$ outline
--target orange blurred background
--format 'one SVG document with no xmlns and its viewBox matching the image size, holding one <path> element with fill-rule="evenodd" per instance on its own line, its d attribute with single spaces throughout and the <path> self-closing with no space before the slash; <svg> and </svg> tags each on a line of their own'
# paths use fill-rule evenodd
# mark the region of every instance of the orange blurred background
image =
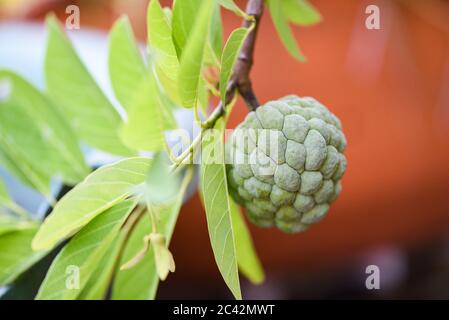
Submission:
<svg viewBox="0 0 449 320">
<path fill-rule="evenodd" d="M 261 102 L 291 94 L 313 96 L 330 108 L 342 121 L 348 144 L 346 152 L 349 167 L 343 181 L 343 192 L 326 219 L 303 234 L 287 235 L 275 230 L 251 228 L 256 246 L 267 272 L 267 290 L 273 290 L 273 283 L 285 284 L 289 279 L 328 274 L 376 248 L 390 248 L 413 249 L 437 239 L 447 238 L 449 227 L 449 2 L 441 0 L 423 1 L 413 0 L 405 1 L 371 0 L 331 1 L 317 0 L 312 2 L 325 18 L 320 24 L 309 27 L 293 28 L 299 44 L 308 59 L 307 63 L 299 63 L 290 57 L 280 42 L 267 11 L 262 20 L 252 75 L 254 89 Z M 209 244 L 205 216 L 199 200 L 197 195 L 183 207 L 173 239 L 172 246 L 178 269 L 161 288 L 162 296 L 179 298 L 187 296 L 190 286 L 202 286 L 212 291 L 217 287 L 223 287 Z M 107 30 L 118 16 L 125 13 L 130 16 L 137 38 L 145 40 L 146 0 L 122 1 L 63 1 L 51 0 L 46 1 L 20 1 L 0 14 L 4 18 L 41 20 L 49 10 L 56 10 L 63 18 L 67 4 L 77 4 L 81 10 L 81 25 Z M 365 8 L 370 4 L 379 5 L 381 17 L 381 30 L 369 30 L 365 28 Z M 239 17 L 227 11 L 222 11 L 226 35 L 241 22 Z M 237 125 L 249 111 L 240 100 L 230 120 L 230 127 Z M 236 1 L 243 9 L 246 1 Z M 179 288 L 174 294 L 169 288 Z M 203 291 L 198 296 L 208 298 Z M 254 289 L 245 284 L 249 292 Z"/>
</svg>

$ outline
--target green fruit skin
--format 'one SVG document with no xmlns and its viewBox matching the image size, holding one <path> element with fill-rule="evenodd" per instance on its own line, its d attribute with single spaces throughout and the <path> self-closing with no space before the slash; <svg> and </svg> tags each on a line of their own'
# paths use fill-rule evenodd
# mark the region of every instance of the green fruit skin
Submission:
<svg viewBox="0 0 449 320">
<path fill-rule="evenodd" d="M 331 203 L 335 201 L 341 192 L 341 180 L 346 170 L 346 160 L 344 153 L 346 142 L 340 120 L 323 105 L 313 98 L 290 95 L 275 101 L 271 101 L 249 113 L 243 122 L 233 132 L 226 146 L 227 158 L 227 174 L 230 193 L 234 200 L 245 207 L 250 221 L 260 227 L 276 227 L 285 233 L 294 233 L 306 231 L 309 226 L 320 221 L 326 216 Z"/>
</svg>

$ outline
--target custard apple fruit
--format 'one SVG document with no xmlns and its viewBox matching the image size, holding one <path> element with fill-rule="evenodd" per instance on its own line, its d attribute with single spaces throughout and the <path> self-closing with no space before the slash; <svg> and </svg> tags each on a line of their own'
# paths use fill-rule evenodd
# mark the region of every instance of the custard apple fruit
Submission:
<svg viewBox="0 0 449 320">
<path fill-rule="evenodd" d="M 249 113 L 246 118 L 233 132 L 226 146 L 228 184 L 230 194 L 236 202 L 246 207 L 249 218 L 254 224 L 263 227 L 275 226 L 285 232 L 292 233 L 304 231 L 311 225 L 321 220 L 329 210 L 329 205 L 337 198 L 341 191 L 341 179 L 346 169 L 346 159 L 343 153 L 346 145 L 346 141 L 339 119 L 323 105 L 313 98 L 307 97 L 288 96 L 279 100 L 271 101 Z"/>
</svg>

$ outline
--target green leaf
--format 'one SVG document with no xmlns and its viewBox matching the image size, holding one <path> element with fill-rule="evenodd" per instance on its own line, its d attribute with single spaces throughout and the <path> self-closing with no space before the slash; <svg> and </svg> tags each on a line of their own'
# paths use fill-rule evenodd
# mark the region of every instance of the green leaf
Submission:
<svg viewBox="0 0 449 320">
<path fill-rule="evenodd" d="M 64 196 L 56 205 L 53 211 L 45 220 L 33 241 L 33 249 L 38 250 L 51 249 L 60 241 L 74 234 L 101 213 L 115 205 L 134 193 L 135 189 L 140 184 L 144 182 L 151 160 L 147 158 L 137 157 L 123 160 L 113 164 L 102 167 L 91 174 L 81 183 Z"/>
<path fill-rule="evenodd" d="M 218 124 L 219 128 L 215 130 L 207 130 L 204 134 L 202 144 L 201 184 L 202 192 L 204 199 L 204 205 L 206 212 L 209 235 L 216 263 L 223 278 L 236 299 L 241 299 L 240 283 L 238 275 L 236 249 L 227 184 L 224 160 L 224 146 L 223 139 L 224 121 L 220 120 Z"/>
<path fill-rule="evenodd" d="M 46 195 L 50 195 L 50 177 L 45 176 L 38 172 L 35 172 L 31 167 L 24 159 L 20 159 L 20 157 L 15 150 L 16 149 L 10 147 L 0 139 L 0 162 L 7 170 L 24 184 L 29 186 L 37 190 Z"/>
<path fill-rule="evenodd" d="M 222 53 L 223 39 L 223 35 L 221 15 L 220 5 L 214 5 L 213 11 L 211 19 L 209 36 L 209 40 L 206 45 L 205 53 L 204 58 L 204 66 L 210 66 L 219 68 L 221 67 L 219 58 Z"/>
<path fill-rule="evenodd" d="M 295 58 L 300 61 L 305 61 L 305 58 L 301 52 L 296 42 L 296 40 L 290 27 L 288 23 L 288 19 L 283 10 L 282 7 L 281 1 L 273 0 L 268 0 L 268 3 L 272 19 L 278 34 L 282 42 L 290 54 Z"/>
<path fill-rule="evenodd" d="M 34 188 L 48 197 L 51 201 L 49 184 L 51 176 L 59 175 L 67 184 L 74 184 L 83 179 L 90 170 L 85 163 L 76 137 L 58 111 L 46 97 L 25 80 L 9 71 L 0 70 L 0 80 L 9 83 L 11 91 L 7 99 L 0 107 L 0 114 L 2 125 L 0 129 L 0 162 L 15 176 L 25 184 Z M 35 161 L 43 158 L 47 161 Z"/>
<path fill-rule="evenodd" d="M 82 291 L 94 272 L 99 263 L 105 255 L 116 237 L 119 233 L 121 227 L 135 206 L 136 202 L 131 200 L 121 202 L 95 218 L 74 237 L 60 252 L 53 262 L 42 284 L 36 297 L 39 300 L 64 300 L 75 299 Z"/>
<path fill-rule="evenodd" d="M 218 3 L 225 8 L 229 10 L 234 12 L 235 14 L 244 18 L 247 20 L 251 20 L 252 19 L 251 16 L 247 15 L 244 11 L 237 6 L 233 0 L 218 0 Z"/>
<path fill-rule="evenodd" d="M 11 230 L 19 230 L 30 226 L 35 224 L 28 220 L 26 220 L 28 216 L 27 212 L 15 203 L 10 196 L 6 186 L 0 178 L 0 235 L 10 231 Z M 10 212 L 3 210 L 8 208 Z M 11 213 L 16 214 L 11 216 Z M 20 219 L 24 217 L 25 219 Z"/>
<path fill-rule="evenodd" d="M 68 39 L 63 32 L 54 16 L 47 17 L 48 41 L 45 63 L 45 70 L 47 89 L 50 96 L 55 104 L 69 121 L 78 136 L 88 144 L 99 149 L 113 154 L 129 156 L 133 153 L 123 145 L 118 135 L 118 129 L 122 121 L 118 113 L 111 104 L 87 70 L 81 61 Z"/>
<path fill-rule="evenodd" d="M 216 57 L 220 57 L 222 53 L 223 45 L 223 30 L 220 6 L 215 6 L 212 18 L 210 37 L 210 41 L 212 49 Z"/>
<path fill-rule="evenodd" d="M 6 119 L 1 119 L 5 127 L 2 131 L 6 131 L 5 138 L 15 139 L 13 143 L 16 148 L 22 148 L 23 155 L 33 166 L 48 176 L 60 176 L 67 184 L 75 184 L 82 180 L 91 170 L 86 164 L 77 139 L 67 122 L 50 100 L 24 79 L 9 71 L 0 70 L 0 81 L 8 81 L 12 89 L 11 93 L 5 103 L 11 107 L 7 111 L 5 107 L 0 109 L 0 113 L 7 112 Z M 35 161 L 35 159 L 42 159 L 44 153 L 46 161 Z M 20 127 L 26 130 L 20 133 Z M 33 135 L 30 131 L 34 130 Z"/>
<path fill-rule="evenodd" d="M 164 204 L 173 199 L 178 194 L 180 182 L 179 175 L 172 173 L 166 158 L 163 153 L 158 153 L 154 157 L 149 170 L 147 176 L 144 186 L 145 186 L 145 198 L 149 204 Z"/>
<path fill-rule="evenodd" d="M 0 138 L 0 162 L 17 178 L 22 182 L 27 185 L 35 189 L 45 195 L 51 201 L 50 178 L 47 176 L 37 171 L 35 167 L 34 167 L 15 150 L 14 145 L 7 144 Z"/>
<path fill-rule="evenodd" d="M 213 67 L 214 66 L 218 68 L 220 67 L 220 62 L 218 57 L 215 53 L 213 46 L 212 48 L 212 44 L 210 41 L 206 43 L 206 44 L 203 61 L 203 65 L 206 67 L 209 66 Z"/>
<path fill-rule="evenodd" d="M 207 114 L 208 109 L 209 105 L 209 94 L 210 96 L 209 90 L 207 86 L 206 81 L 204 78 L 200 78 L 200 83 L 198 89 L 198 104 L 200 108 L 200 110 L 202 110 L 204 114 Z"/>
<path fill-rule="evenodd" d="M 288 18 L 292 22 L 299 25 L 306 26 L 312 25 L 318 23 L 322 20 L 322 16 L 308 1 L 304 0 L 282 0 L 282 8 L 284 13 Z"/>
<path fill-rule="evenodd" d="M 221 98 L 223 102 L 226 100 L 226 92 L 229 81 L 240 51 L 243 44 L 245 40 L 248 35 L 252 30 L 252 28 L 238 28 L 232 32 L 224 48 L 222 57 L 221 58 L 221 63 L 222 67 L 220 75 L 220 88 Z"/>
<path fill-rule="evenodd" d="M 232 221 L 235 237 L 235 242 L 237 253 L 237 260 L 240 271 L 254 284 L 261 284 L 265 279 L 265 274 L 261 263 L 258 257 L 254 247 L 251 235 L 245 222 L 241 211 L 238 205 L 230 198 L 230 206 Z"/>
<path fill-rule="evenodd" d="M 49 178 L 53 176 L 60 178 L 64 181 L 73 184 L 81 180 L 89 171 L 86 170 L 85 175 L 79 174 L 73 171 L 70 162 L 65 160 L 61 150 L 55 149 L 47 137 L 54 134 L 50 128 L 39 128 L 38 125 L 25 109 L 18 105 L 14 105 L 9 103 L 0 103 L 0 122 L 3 124 L 0 128 L 0 137 L 2 144 L 6 145 L 11 157 L 23 171 L 25 166 L 26 167 L 37 173 Z M 45 159 L 45 161 L 37 161 L 37 159 Z"/>
<path fill-rule="evenodd" d="M 3 151 L 8 154 L 8 158 L 15 163 L 14 167 L 18 167 L 32 182 L 31 185 L 35 187 L 40 191 L 46 194 L 50 194 L 49 183 L 52 173 L 52 165 L 55 165 L 55 174 L 61 166 L 58 166 L 59 154 L 52 150 L 45 140 L 44 133 L 39 130 L 30 116 L 19 106 L 13 105 L 10 103 L 0 103 L 0 123 L 3 123 L 0 127 L 0 139 Z M 46 159 L 46 161 L 36 161 L 36 159 Z"/>
<path fill-rule="evenodd" d="M 115 271 L 117 266 L 116 262 L 118 261 L 121 249 L 126 239 L 125 233 L 122 230 L 119 237 L 116 238 L 100 261 L 84 287 L 77 299 L 80 300 L 103 300 L 106 296 Z"/>
<path fill-rule="evenodd" d="M 34 252 L 31 248 L 31 241 L 37 230 L 37 226 L 32 227 L 7 233 L 0 236 L 0 287 L 8 284 L 14 281 L 16 278 L 44 256 L 47 252 Z"/>
<path fill-rule="evenodd" d="M 185 46 L 187 42 L 187 38 L 190 37 L 191 30 L 198 19 L 199 18 L 198 14 L 200 10 L 202 3 L 206 2 L 201 0 L 176 0 L 173 7 L 172 30 L 172 36 L 178 58 L 181 57 Z M 206 1 L 208 2 L 212 2 L 216 0 L 211 1 Z"/>
<path fill-rule="evenodd" d="M 146 77 L 148 72 L 145 65 L 143 58 L 136 43 L 128 17 L 124 16 L 119 19 L 114 25 L 110 34 L 109 51 L 109 59 L 108 61 L 111 83 L 117 98 L 125 109 L 129 110 L 134 100 L 136 93 L 142 82 Z"/>
<path fill-rule="evenodd" d="M 113 86 L 117 96 L 122 104 L 128 110 L 128 121 L 122 128 L 121 137 L 125 145 L 131 148 L 136 149 L 150 151 L 156 151 L 162 149 L 163 145 L 163 130 L 175 127 L 173 116 L 166 104 L 162 102 L 159 91 L 155 82 L 152 78 L 152 70 L 148 70 L 144 63 L 134 39 L 131 27 L 127 18 L 122 18 L 116 22 L 111 34 L 109 67 Z"/>
<path fill-rule="evenodd" d="M 171 107 L 166 104 L 154 99 L 152 95 L 150 96 L 142 91 L 149 89 L 147 88 L 148 77 L 152 77 L 152 70 L 146 66 L 134 39 L 131 26 L 127 17 L 123 17 L 116 22 L 110 36 L 109 67 L 112 84 L 117 97 L 121 103 L 129 113 L 133 113 L 135 108 L 136 104 L 147 105 L 147 108 L 154 108 L 153 113 L 162 114 L 162 120 L 154 119 L 154 122 L 159 121 L 163 121 L 163 129 L 172 129 L 176 127 L 175 121 L 171 112 Z M 133 144 L 128 146 L 134 148 Z M 146 122 L 145 127 L 149 127 Z M 147 98 L 144 101 L 142 97 Z"/>
<path fill-rule="evenodd" d="M 123 270 L 118 271 L 113 286 L 112 298 L 116 300 L 150 300 L 155 298 L 159 282 L 159 278 L 157 272 L 155 262 L 154 253 L 150 247 L 149 251 L 141 261 L 131 269 Z M 188 172 L 184 178 L 177 197 L 169 204 L 165 206 L 151 209 L 159 210 L 157 213 L 160 219 L 157 222 L 157 230 L 166 237 L 168 245 L 174 230 L 186 189 L 191 179 L 191 172 Z M 152 232 L 152 225 L 148 215 L 141 219 L 127 242 L 121 261 L 120 266 L 131 260 L 142 249 L 144 237 Z"/>
<path fill-rule="evenodd" d="M 179 63 L 174 43 L 172 37 L 172 30 L 171 23 L 161 6 L 158 0 L 151 0 L 148 7 L 147 21 L 148 27 L 148 42 L 156 57 L 155 61 L 157 74 L 165 89 L 173 100 L 179 102 L 178 89 L 178 82 L 177 80 L 179 68 Z"/>
<path fill-rule="evenodd" d="M 172 97 L 167 96 L 166 92 L 162 92 L 158 85 L 159 100 L 160 106 L 161 104 L 159 111 L 160 112 L 160 116 L 162 119 L 163 129 L 166 130 L 174 130 L 178 128 L 178 125 L 175 118 L 173 113 L 178 106 L 176 104 L 171 98 Z M 156 73 L 153 77 L 157 77 Z"/>
<path fill-rule="evenodd" d="M 128 120 L 121 130 L 121 137 L 124 143 L 128 146 L 138 150 L 152 151 L 156 152 L 163 149 L 164 145 L 164 126 L 162 118 L 161 111 L 165 108 L 163 104 L 157 87 L 154 79 L 148 77 L 142 85 L 132 107 L 129 109 Z"/>
<path fill-rule="evenodd" d="M 189 108 L 196 106 L 198 95 L 198 87 L 203 63 L 204 55 L 208 41 L 208 36 L 205 37 L 205 32 L 209 30 L 214 7 L 216 1 L 203 1 L 196 20 L 182 54 L 181 58 L 178 83 L 180 98 L 183 106 Z"/>
<path fill-rule="evenodd" d="M 29 179 L 27 177 L 25 173 L 18 166 L 16 162 L 12 160 L 8 154 L 6 152 L 4 144 L 0 141 L 0 163 L 13 175 L 23 183 L 29 186 L 33 187 L 33 182 Z"/>
<path fill-rule="evenodd" d="M 0 103 L 0 123 L 2 123 L 0 130 L 0 137 L 2 144 L 6 146 L 5 151 L 9 151 L 9 154 L 14 161 L 23 160 L 34 170 L 43 174 L 47 177 L 51 177 L 51 169 L 54 164 L 57 167 L 59 154 L 55 153 L 45 141 L 44 132 L 40 131 L 31 118 L 22 107 L 13 104 L 9 103 Z M 36 161 L 36 159 L 46 159 L 48 153 L 48 161 Z M 58 172 L 58 168 L 55 168 L 55 172 Z"/>
<path fill-rule="evenodd" d="M 29 229 L 32 228 L 36 228 L 37 225 L 35 221 L 21 219 L 17 217 L 9 215 L 10 214 L 2 214 L 0 211 L 0 236 L 10 232 L 21 230 Z"/>
</svg>

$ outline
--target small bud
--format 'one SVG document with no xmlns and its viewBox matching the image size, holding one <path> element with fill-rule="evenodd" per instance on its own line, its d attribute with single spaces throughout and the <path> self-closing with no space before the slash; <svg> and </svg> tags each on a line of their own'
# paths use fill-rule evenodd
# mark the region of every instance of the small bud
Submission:
<svg viewBox="0 0 449 320">
<path fill-rule="evenodd" d="M 175 263 L 172 255 L 166 245 L 166 240 L 164 236 L 160 234 L 154 233 L 150 235 L 152 248 L 153 248 L 154 252 L 156 267 L 159 278 L 163 281 L 167 278 L 169 272 L 175 272 Z"/>
<path fill-rule="evenodd" d="M 126 270 L 131 268 L 135 266 L 140 262 L 141 262 L 146 255 L 149 249 L 150 243 L 154 253 L 156 269 L 160 280 L 164 281 L 167 277 L 170 272 L 175 272 L 175 263 L 173 257 L 171 253 L 168 249 L 166 245 L 166 240 L 165 236 L 159 233 L 151 233 L 143 238 L 144 243 L 144 247 L 130 260 L 128 262 L 121 266 L 120 270 Z"/>
</svg>

